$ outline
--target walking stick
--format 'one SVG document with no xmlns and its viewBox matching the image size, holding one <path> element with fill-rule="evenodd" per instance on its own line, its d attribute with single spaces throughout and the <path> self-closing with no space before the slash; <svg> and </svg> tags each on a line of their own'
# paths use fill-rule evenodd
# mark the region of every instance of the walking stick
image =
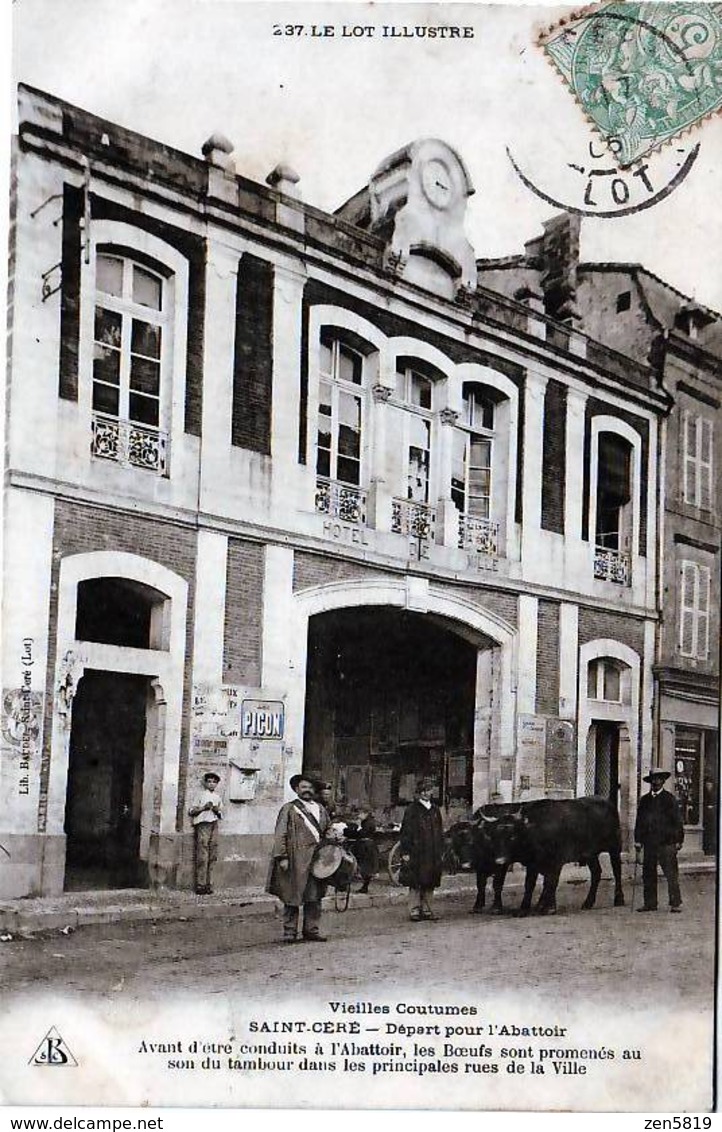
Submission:
<svg viewBox="0 0 722 1132">
<path fill-rule="evenodd" d="M 634 909 L 636 890 L 639 859 L 639 852 L 635 847 L 635 858 L 633 874 L 633 880 L 631 902 L 631 911 L 633 914 Z"/>
</svg>

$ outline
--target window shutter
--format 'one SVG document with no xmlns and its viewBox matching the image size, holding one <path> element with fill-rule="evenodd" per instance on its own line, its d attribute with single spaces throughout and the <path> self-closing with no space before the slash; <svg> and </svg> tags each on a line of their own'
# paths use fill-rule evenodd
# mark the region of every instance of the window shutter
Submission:
<svg viewBox="0 0 722 1132">
<path fill-rule="evenodd" d="M 694 598 L 696 568 L 694 563 L 686 561 L 681 564 L 680 605 L 680 653 L 685 656 L 694 656 L 695 617 Z"/>
<path fill-rule="evenodd" d="M 713 424 L 711 420 L 704 418 L 699 418 L 699 498 L 698 502 L 701 509 L 712 510 L 712 491 L 713 435 Z"/>
<path fill-rule="evenodd" d="M 683 413 L 683 496 L 684 502 L 696 505 L 697 499 L 697 474 L 696 427 L 697 419 L 688 410 Z"/>
<path fill-rule="evenodd" d="M 710 593 L 711 583 L 711 572 L 709 567 L 699 566 L 696 571 L 698 584 L 697 603 L 697 640 L 696 654 L 699 659 L 707 659 L 709 654 Z"/>
</svg>

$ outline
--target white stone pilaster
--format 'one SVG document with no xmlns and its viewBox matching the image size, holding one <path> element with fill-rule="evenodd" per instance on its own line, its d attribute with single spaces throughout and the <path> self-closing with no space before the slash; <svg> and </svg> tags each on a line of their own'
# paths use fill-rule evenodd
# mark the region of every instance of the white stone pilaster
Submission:
<svg viewBox="0 0 722 1132">
<path fill-rule="evenodd" d="M 590 582 L 591 559 L 590 544 L 582 541 L 582 524 L 584 481 L 584 443 L 587 394 L 570 387 L 567 394 L 565 477 L 565 513 L 564 522 L 565 556 L 567 576 L 565 580 L 567 587 L 583 591 L 588 590 Z"/>
<path fill-rule="evenodd" d="M 578 689 L 578 605 L 564 602 L 560 606 L 559 633 L 559 714 L 561 718 L 575 720 L 577 715 Z"/>
<path fill-rule="evenodd" d="M 299 380 L 301 361 L 302 301 L 306 275 L 301 266 L 276 264 L 274 276 L 273 322 L 273 339 L 274 345 L 271 432 L 271 451 L 273 463 L 273 506 L 280 519 L 285 515 L 291 516 L 298 505 L 297 492 L 302 478 L 299 474 L 298 459 L 300 398 L 299 393 Z M 315 427 L 314 418 L 309 412 L 308 429 Z"/>
<path fill-rule="evenodd" d="M 371 408 L 372 418 L 372 442 L 370 449 L 371 470 L 367 506 L 367 517 L 369 525 L 378 530 L 389 531 L 391 527 L 392 505 L 392 494 L 388 476 L 387 446 L 389 435 L 389 412 L 388 403 L 393 391 L 387 383 L 381 381 L 371 388 L 372 400 Z"/>
<path fill-rule="evenodd" d="M 536 712 L 536 673 L 538 622 L 538 598 L 523 594 L 518 599 L 519 627 L 517 661 L 517 712 L 533 714 Z"/>
<path fill-rule="evenodd" d="M 456 547 L 458 543 L 459 529 L 459 512 L 451 498 L 451 481 L 453 458 L 454 431 L 460 415 L 453 409 L 448 407 L 440 411 L 439 438 L 439 452 L 437 466 L 437 540 L 446 546 Z"/>
<path fill-rule="evenodd" d="M 540 531 L 541 527 L 541 503 L 543 459 L 544 401 L 547 378 L 529 370 L 526 382 L 524 408 L 524 443 L 522 489 L 523 511 L 522 534 L 522 569 L 525 576 L 536 575 L 542 564 Z"/>
<path fill-rule="evenodd" d="M 193 684 L 206 683 L 217 686 L 223 682 L 223 661 L 228 541 L 228 536 L 214 531 L 200 530 L 198 534 L 196 568 L 193 670 Z"/>
<path fill-rule="evenodd" d="M 234 359 L 236 324 L 236 299 L 239 251 L 211 242 L 208 249 L 208 265 L 206 273 L 206 295 L 205 318 L 207 327 L 212 327 L 212 333 L 207 333 L 204 351 L 204 388 L 202 418 L 201 508 L 217 511 L 217 496 L 227 473 L 231 434 Z"/>
</svg>

